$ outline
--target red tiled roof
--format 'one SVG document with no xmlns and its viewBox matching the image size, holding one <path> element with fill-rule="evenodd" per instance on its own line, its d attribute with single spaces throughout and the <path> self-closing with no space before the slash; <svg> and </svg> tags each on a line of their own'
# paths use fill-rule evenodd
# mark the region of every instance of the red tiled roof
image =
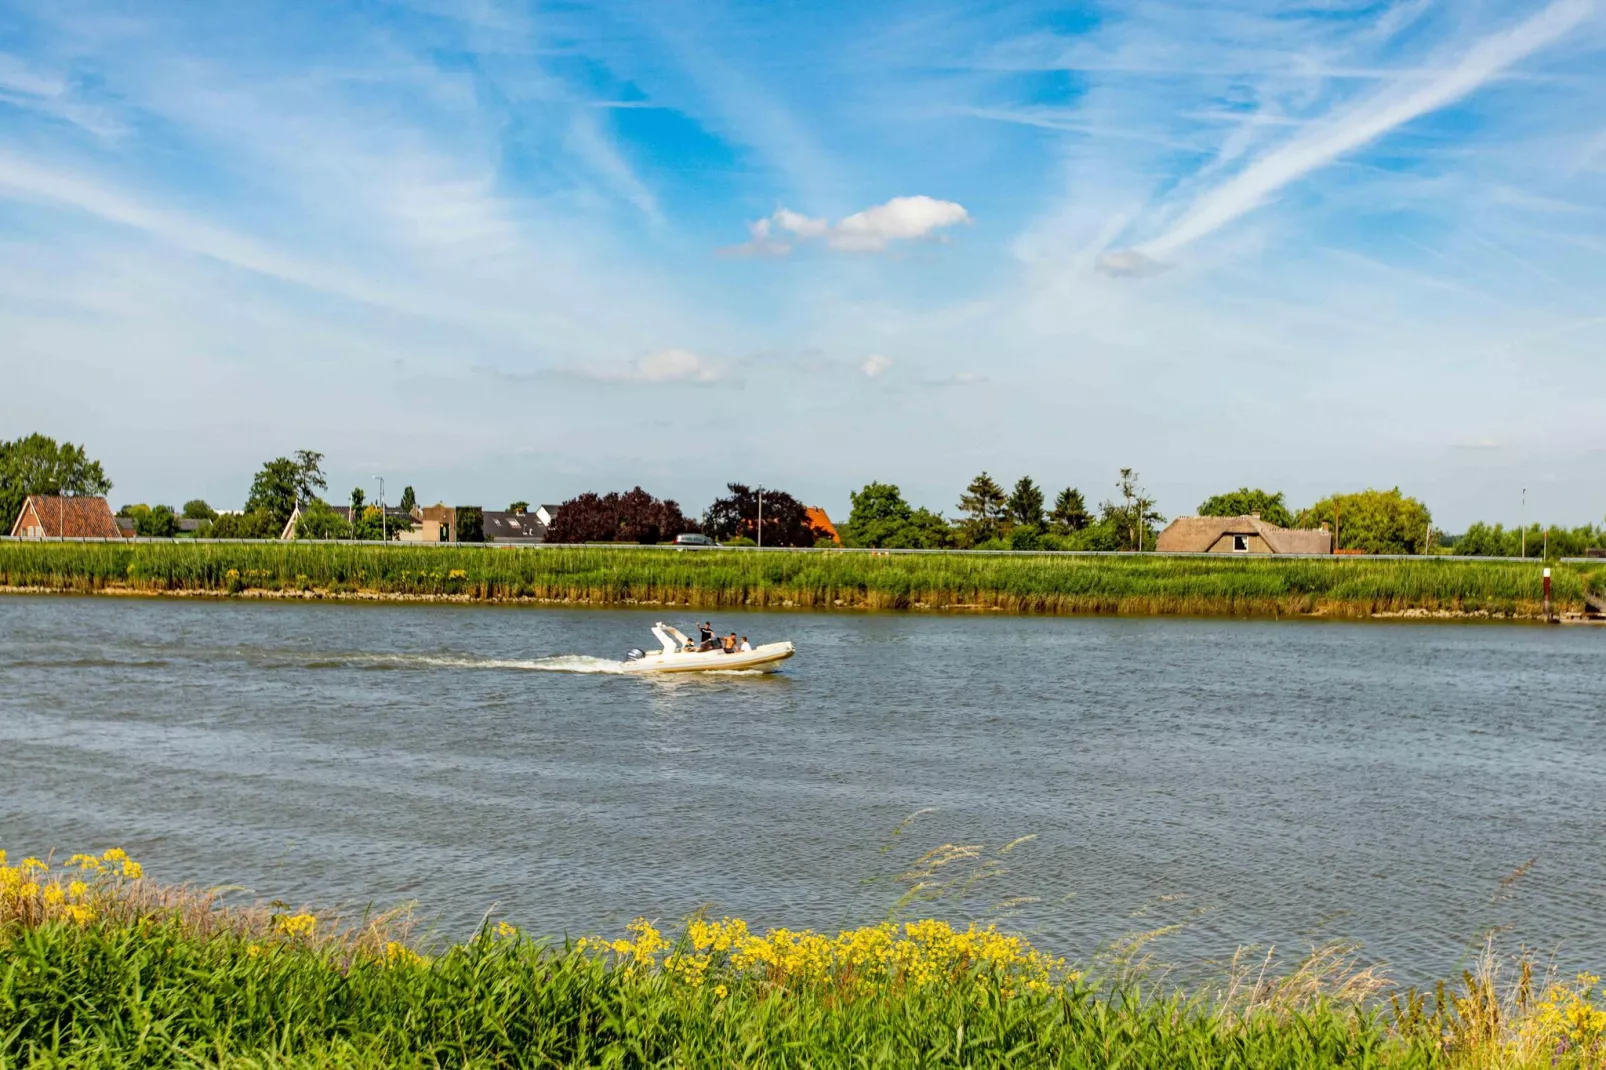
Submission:
<svg viewBox="0 0 1606 1070">
<path fill-rule="evenodd" d="M 36 495 L 27 498 L 10 533 L 14 536 L 30 535 L 30 529 L 42 528 L 42 536 L 48 538 L 98 538 L 115 539 L 124 537 L 106 500 L 101 497 L 63 497 Z"/>
<path fill-rule="evenodd" d="M 836 545 L 841 546 L 841 540 L 834 526 L 825 511 L 818 507 L 806 507 L 806 516 L 808 524 L 813 528 L 827 532 Z"/>
</svg>

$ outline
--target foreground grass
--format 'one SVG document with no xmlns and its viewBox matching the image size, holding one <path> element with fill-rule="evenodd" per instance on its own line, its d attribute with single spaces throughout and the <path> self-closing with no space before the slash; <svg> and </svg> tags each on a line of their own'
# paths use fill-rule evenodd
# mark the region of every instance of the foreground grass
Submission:
<svg viewBox="0 0 1606 1070">
<path fill-rule="evenodd" d="M 458 945 L 419 950 L 405 940 L 405 919 L 390 914 L 347 922 L 314 914 L 220 908 L 208 895 L 154 885 L 119 851 L 74 857 L 64 872 L 35 859 L 0 869 L 0 1066 L 704 1066 L 1423 1067 L 1599 1067 L 1606 1020 L 1589 981 L 1539 988 L 1527 971 L 1503 989 L 1489 968 L 1430 999 L 1406 992 L 1387 999 L 1377 975 L 1330 956 L 1281 975 L 1246 968 L 1206 997 L 1143 989 L 1129 976 L 1096 979 L 993 929 L 956 930 L 938 921 L 879 926 L 832 935 L 778 930 L 756 935 L 738 921 L 692 921 L 673 942 L 643 921 L 625 939 L 552 945 L 532 940 L 504 923 Z"/>
<path fill-rule="evenodd" d="M 1537 618 L 1542 612 L 1542 571 L 1539 563 L 1345 558 L 1285 559 L 1205 557 L 929 554 L 771 553 L 578 547 L 529 549 L 285 543 L 64 544 L 0 542 L 0 586 L 82 592 L 129 591 L 152 593 L 306 593 L 498 600 L 542 600 L 604 605 L 657 604 L 694 607 L 785 606 L 885 609 L 984 609 L 1031 613 L 1221 614 L 1254 615 L 1327 614 L 1357 616 L 1415 611 Z M 1554 596 L 1557 612 L 1581 612 L 1586 585 L 1606 592 L 1606 566 L 1568 565 L 1555 567 Z"/>
</svg>

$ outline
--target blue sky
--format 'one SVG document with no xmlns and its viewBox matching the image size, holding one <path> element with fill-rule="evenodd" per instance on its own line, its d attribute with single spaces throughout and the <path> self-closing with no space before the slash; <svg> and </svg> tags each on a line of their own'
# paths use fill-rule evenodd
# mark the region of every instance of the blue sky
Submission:
<svg viewBox="0 0 1606 1070">
<path fill-rule="evenodd" d="M 848 491 L 872 479 L 899 483 L 913 502 L 949 512 L 976 470 L 1109 496 L 1118 466 L 1136 467 L 1168 516 L 1242 483 L 1284 490 L 1295 506 L 1337 490 L 1396 485 L 1424 499 L 1449 531 L 1478 518 L 1516 522 L 1524 486 L 1530 519 L 1599 523 L 1606 509 L 1606 4 L 1598 0 L 1027 3 L 505 3 L 492 0 L 224 5 L 0 1 L 0 436 L 38 430 L 88 444 L 116 481 L 113 499 L 238 505 L 259 462 L 304 446 L 326 452 L 334 498 L 356 484 L 492 506 L 638 484 L 699 510 L 729 479 L 782 487 L 845 516 Z"/>
</svg>

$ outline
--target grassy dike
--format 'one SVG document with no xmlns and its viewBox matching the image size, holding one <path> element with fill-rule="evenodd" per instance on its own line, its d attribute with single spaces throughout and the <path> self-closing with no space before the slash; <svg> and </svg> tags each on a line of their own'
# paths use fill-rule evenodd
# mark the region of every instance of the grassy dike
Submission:
<svg viewBox="0 0 1606 1070">
<path fill-rule="evenodd" d="M 515 548 L 293 543 L 0 543 L 0 589 L 163 594 L 304 595 L 557 602 L 596 605 L 672 605 L 692 608 L 757 607 L 971 610 L 1056 614 L 1072 613 L 1367 616 L 1416 613 L 1536 618 L 1542 614 L 1542 563 L 1421 559 L 1206 557 L 856 553 L 827 551 L 799 553 L 586 547 Z M 1554 566 L 1554 601 L 1559 614 L 1582 611 L 1584 589 L 1606 590 L 1605 564 Z"/>
<path fill-rule="evenodd" d="M 752 934 L 740 921 L 691 919 L 673 938 L 640 920 L 619 940 L 537 941 L 503 921 L 460 944 L 433 946 L 409 941 L 404 914 L 371 914 L 355 919 L 268 907 L 224 908 L 209 894 L 154 884 L 121 850 L 56 864 L 31 857 L 0 865 L 0 1066 L 415 1067 L 1209 1067 L 1581 1068 L 1602 1066 L 1606 1014 L 1594 979 L 1536 978 L 1524 962 L 1503 983 L 1491 962 L 1434 992 L 1394 991 L 1377 973 L 1330 954 L 1279 972 L 1253 955 L 1212 991 L 1190 994 L 1143 982 L 1129 959 L 1104 972 L 1075 968 L 1001 932 L 919 921 L 825 934 L 780 930 Z"/>
</svg>

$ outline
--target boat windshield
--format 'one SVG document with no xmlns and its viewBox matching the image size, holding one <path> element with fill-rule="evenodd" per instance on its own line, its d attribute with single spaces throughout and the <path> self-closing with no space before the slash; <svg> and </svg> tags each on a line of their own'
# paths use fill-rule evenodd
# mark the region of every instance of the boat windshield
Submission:
<svg viewBox="0 0 1606 1070">
<path fill-rule="evenodd" d="M 674 653 L 685 649 L 689 644 L 687 637 L 677 629 L 669 625 L 658 623 L 653 630 L 655 634 L 659 639 L 666 653 Z"/>
</svg>

